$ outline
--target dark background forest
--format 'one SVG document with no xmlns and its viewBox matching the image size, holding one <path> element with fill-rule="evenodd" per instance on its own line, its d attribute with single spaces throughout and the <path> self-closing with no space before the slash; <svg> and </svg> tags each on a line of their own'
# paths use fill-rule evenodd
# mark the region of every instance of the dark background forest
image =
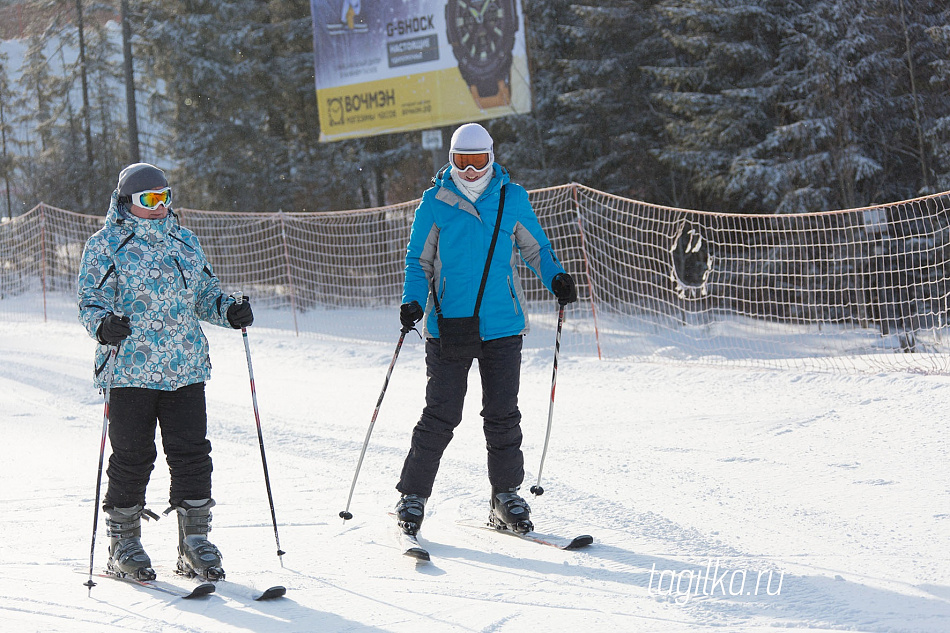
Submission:
<svg viewBox="0 0 950 633">
<path fill-rule="evenodd" d="M 485 122 L 496 142 L 496 157 L 524 187 L 536 188 L 576 182 L 622 196 L 656 204 L 718 212 L 793 213 L 860 207 L 950 190 L 950 10 L 945 0 L 690 0 L 586 2 L 523 0 L 534 106 L 532 112 Z M 0 211 L 15 216 L 41 201 L 77 212 L 103 213 L 122 166 L 148 156 L 169 170 L 178 206 L 226 211 L 323 211 L 380 206 L 419 198 L 437 166 L 415 132 L 319 144 L 310 4 L 304 0 L 53 0 L 26 2 L 0 1 L 0 38 L 23 40 L 28 51 L 17 69 L 0 54 Z M 158 132 L 140 133 L 138 120 L 156 121 Z M 115 37 L 117 20 L 129 26 L 125 38 Z M 61 52 L 65 46 L 80 52 L 71 59 Z"/>
</svg>

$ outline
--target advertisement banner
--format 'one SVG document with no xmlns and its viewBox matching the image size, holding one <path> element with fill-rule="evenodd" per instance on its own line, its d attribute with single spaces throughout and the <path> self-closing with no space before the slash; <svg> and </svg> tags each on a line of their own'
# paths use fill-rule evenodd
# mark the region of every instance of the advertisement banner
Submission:
<svg viewBox="0 0 950 633">
<path fill-rule="evenodd" d="M 314 33 L 315 77 L 322 142 L 432 128 L 529 112 L 531 99 L 521 0 L 311 0 Z"/>
</svg>

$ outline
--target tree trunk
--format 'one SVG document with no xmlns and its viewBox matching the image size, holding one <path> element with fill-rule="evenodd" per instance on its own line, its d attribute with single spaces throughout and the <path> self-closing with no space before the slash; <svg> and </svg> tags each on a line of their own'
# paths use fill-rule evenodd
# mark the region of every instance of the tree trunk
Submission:
<svg viewBox="0 0 950 633">
<path fill-rule="evenodd" d="M 129 155 L 129 163 L 135 163 L 140 162 L 135 91 L 131 36 L 131 26 L 129 20 L 129 0 L 121 0 L 121 13 L 123 48 L 123 58 L 125 75 Z"/>
<path fill-rule="evenodd" d="M 7 147 L 5 123 L 4 117 L 3 100 L 4 95 L 0 93 L 0 141 L 2 141 L 2 154 L 4 170 L 4 177 L 6 192 L 6 199 L 8 218 L 12 220 L 12 210 L 10 186 L 9 171 L 9 165 L 7 161 Z"/>
<path fill-rule="evenodd" d="M 81 117 L 84 129 L 85 138 L 88 173 L 91 174 L 94 162 L 93 147 L 91 129 L 89 96 L 87 70 L 85 51 L 82 0 L 76 0 L 79 53 L 80 70 L 82 90 L 82 110 Z"/>
</svg>

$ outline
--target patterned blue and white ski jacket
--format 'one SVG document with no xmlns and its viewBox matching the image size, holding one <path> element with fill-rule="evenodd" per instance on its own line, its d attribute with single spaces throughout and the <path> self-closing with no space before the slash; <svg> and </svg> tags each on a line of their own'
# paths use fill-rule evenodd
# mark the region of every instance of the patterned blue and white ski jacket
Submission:
<svg viewBox="0 0 950 633">
<path fill-rule="evenodd" d="M 551 279 L 564 271 L 539 223 L 524 188 L 511 182 L 507 170 L 494 163 L 492 181 L 474 204 L 459 191 L 450 175 L 451 166 L 436 175 L 434 186 L 425 191 L 414 217 L 406 258 L 403 302 L 415 301 L 425 306 L 424 337 L 439 338 L 435 306 L 431 293 L 431 281 L 435 281 L 443 316 L 449 318 L 472 316 L 497 216 L 501 187 L 505 184 L 507 189 L 499 234 L 479 312 L 481 339 L 488 340 L 527 333 L 529 326 L 524 309 L 525 299 L 517 264 L 521 258 L 550 291 Z"/>
<path fill-rule="evenodd" d="M 208 343 L 198 320 L 229 328 L 226 313 L 235 300 L 223 293 L 194 233 L 178 225 L 176 217 L 170 212 L 162 220 L 147 220 L 128 214 L 114 191 L 104 227 L 89 238 L 84 249 L 78 281 L 79 319 L 93 339 L 102 320 L 109 312 L 130 317 L 132 333 L 120 345 L 113 374 L 112 387 L 138 387 L 170 391 L 209 379 L 211 366 Z M 95 354 L 95 382 L 100 388 L 106 385 L 105 367 L 112 347 L 100 344 Z"/>
</svg>

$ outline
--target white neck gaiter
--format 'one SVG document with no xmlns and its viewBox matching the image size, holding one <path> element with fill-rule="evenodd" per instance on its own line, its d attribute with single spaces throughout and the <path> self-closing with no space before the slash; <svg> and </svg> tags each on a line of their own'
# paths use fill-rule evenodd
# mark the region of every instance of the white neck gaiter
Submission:
<svg viewBox="0 0 950 633">
<path fill-rule="evenodd" d="M 493 170 L 490 166 L 479 179 L 470 182 L 463 179 L 455 168 L 452 168 L 451 175 L 453 181 L 459 189 L 471 202 L 475 202 L 487 188 L 491 180 L 493 174 Z"/>
</svg>

